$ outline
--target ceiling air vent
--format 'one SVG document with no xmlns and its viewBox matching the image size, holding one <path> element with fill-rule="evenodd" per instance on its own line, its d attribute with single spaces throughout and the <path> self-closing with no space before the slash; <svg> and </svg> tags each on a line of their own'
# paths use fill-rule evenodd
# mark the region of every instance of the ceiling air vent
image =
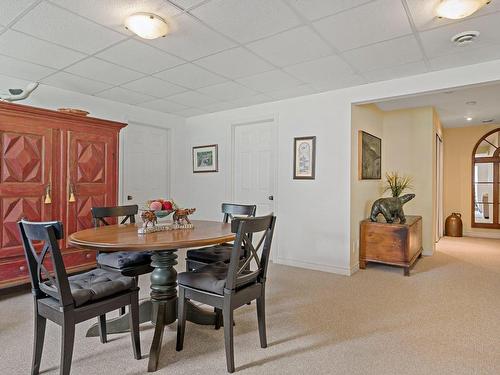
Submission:
<svg viewBox="0 0 500 375">
<path fill-rule="evenodd" d="M 482 123 L 491 123 L 495 120 L 493 119 L 486 119 L 482 120 Z"/>
<path fill-rule="evenodd" d="M 480 35 L 480 31 L 466 31 L 461 33 L 457 34 L 451 38 L 451 40 L 455 45 L 460 46 L 465 46 L 474 42 L 476 38 Z"/>
</svg>

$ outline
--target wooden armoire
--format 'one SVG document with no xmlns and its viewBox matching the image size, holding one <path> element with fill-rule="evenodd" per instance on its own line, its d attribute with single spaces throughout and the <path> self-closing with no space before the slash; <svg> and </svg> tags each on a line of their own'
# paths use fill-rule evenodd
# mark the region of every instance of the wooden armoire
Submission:
<svg viewBox="0 0 500 375">
<path fill-rule="evenodd" d="M 22 218 L 34 221 L 60 220 L 64 223 L 65 237 L 74 232 L 91 227 L 92 223 L 90 209 L 94 206 L 111 206 L 117 204 L 118 184 L 118 158 L 119 132 L 126 124 L 5 102 L 0 103 L 0 289 L 22 284 L 29 282 L 28 270 L 18 232 L 17 221 Z M 69 247 L 63 239 L 60 244 L 63 251 L 63 259 L 68 272 L 76 272 L 95 266 L 95 253 Z"/>
</svg>

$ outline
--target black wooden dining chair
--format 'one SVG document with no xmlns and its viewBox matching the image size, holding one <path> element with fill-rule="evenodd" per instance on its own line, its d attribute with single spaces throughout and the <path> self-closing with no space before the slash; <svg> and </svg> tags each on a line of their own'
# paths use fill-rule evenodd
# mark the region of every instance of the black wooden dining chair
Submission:
<svg viewBox="0 0 500 375">
<path fill-rule="evenodd" d="M 231 256 L 231 252 L 233 245 L 225 243 L 219 245 L 197 249 L 192 249 L 187 251 L 186 264 L 186 270 L 191 271 L 209 264 L 220 262 L 229 263 Z M 221 209 L 222 213 L 224 214 L 222 222 L 227 223 L 237 217 L 254 217 L 256 213 L 256 205 L 243 205 L 239 204 L 223 203 Z"/>
<path fill-rule="evenodd" d="M 97 257 L 97 263 L 99 267 L 107 270 L 120 272 L 122 275 L 134 277 L 138 283 L 138 276 L 152 272 L 154 268 L 151 265 L 151 252 L 112 252 L 110 253 L 99 253 Z M 131 223 L 135 223 L 135 216 L 138 212 L 138 205 L 126 205 L 128 206 L 104 207 L 92 207 L 91 212 L 93 219 L 94 226 L 98 227 L 102 225 L 110 225 L 106 218 L 111 218 L 124 217 L 119 224 Z"/>
<path fill-rule="evenodd" d="M 101 339 L 106 336 L 104 320 L 105 313 L 118 309 L 124 306 L 130 305 L 130 321 L 133 350 L 135 359 L 141 359 L 139 330 L 138 293 L 139 289 L 136 284 L 134 278 L 101 269 L 92 270 L 85 273 L 69 277 L 67 276 L 58 242 L 63 236 L 62 222 L 41 222 L 35 223 L 22 220 L 18 223 L 26 259 L 28 263 L 34 301 L 34 341 L 31 374 L 35 375 L 39 373 L 45 333 L 46 321 L 48 319 L 61 326 L 62 330 L 60 365 L 60 374 L 65 375 L 70 373 L 74 343 L 75 325 L 98 316 L 101 323 L 100 328 L 104 327 L 104 331 L 100 331 Z M 35 250 L 41 240 L 43 247 L 39 253 Z M 52 265 L 53 273 L 49 272 L 47 261 Z"/>
<path fill-rule="evenodd" d="M 221 262 L 211 264 L 192 271 L 180 273 L 178 277 L 179 288 L 178 309 L 177 351 L 182 351 L 186 324 L 186 300 L 193 300 L 210 305 L 223 311 L 224 332 L 227 368 L 228 372 L 234 372 L 233 318 L 233 311 L 253 300 L 257 301 L 257 315 L 261 348 L 267 348 L 265 316 L 265 291 L 266 277 L 273 234 L 276 220 L 276 216 L 270 215 L 256 218 L 237 218 L 232 221 L 232 230 L 236 235 L 229 264 Z M 255 247 L 250 238 L 253 233 L 262 233 L 262 237 Z M 241 263 L 241 253 L 246 250 L 249 256 Z"/>
</svg>

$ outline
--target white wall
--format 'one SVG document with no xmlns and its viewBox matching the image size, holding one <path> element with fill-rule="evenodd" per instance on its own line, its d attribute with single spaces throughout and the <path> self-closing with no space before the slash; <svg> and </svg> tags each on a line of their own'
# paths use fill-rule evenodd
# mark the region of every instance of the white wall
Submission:
<svg viewBox="0 0 500 375">
<path fill-rule="evenodd" d="M 231 124 L 275 116 L 279 125 L 277 208 L 278 222 L 278 262 L 345 274 L 350 274 L 356 270 L 356 260 L 351 267 L 350 208 L 351 109 L 351 103 L 371 102 L 381 99 L 473 84 L 500 80 L 500 60 L 491 62 L 339 90 L 276 102 L 189 118 L 185 127 L 176 132 L 174 139 L 174 197 L 183 204 L 198 208 L 197 218 L 220 219 L 220 202 L 230 199 L 230 176 Z M 292 181 L 293 136 L 317 135 L 317 168 L 315 181 Z M 219 173 L 203 174 L 193 174 L 191 164 L 191 146 L 219 143 Z"/>
<path fill-rule="evenodd" d="M 159 126 L 171 129 L 172 136 L 178 127 L 184 125 L 185 119 L 180 117 L 131 105 L 116 102 L 93 96 L 86 95 L 41 84 L 32 94 L 29 98 L 18 103 L 42 108 L 53 109 L 65 107 L 83 109 L 90 112 L 89 116 L 121 122 L 129 123 L 130 122 L 140 126 L 140 124 Z M 20 88 L 25 87 L 28 82 L 0 74 L 0 88 Z M 119 194 L 119 200 L 122 196 L 122 188 L 120 179 Z M 121 132 L 122 139 L 128 128 L 124 128 Z M 121 150 L 120 155 L 120 163 L 122 163 L 122 152 L 125 150 Z M 127 166 L 124 166 L 123 173 L 127 173 Z"/>
</svg>

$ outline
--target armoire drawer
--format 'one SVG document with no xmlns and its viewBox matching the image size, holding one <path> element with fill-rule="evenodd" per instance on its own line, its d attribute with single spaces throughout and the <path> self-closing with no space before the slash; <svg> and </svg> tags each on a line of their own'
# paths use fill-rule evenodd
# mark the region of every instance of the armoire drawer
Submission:
<svg viewBox="0 0 500 375">
<path fill-rule="evenodd" d="M 11 258 L 8 262 L 0 263 L 0 288 L 14 286 L 29 283 L 29 272 L 27 263 L 24 257 L 19 257 L 15 258 Z M 95 267 L 96 263 L 96 253 L 92 251 L 82 250 L 76 250 L 78 251 L 63 252 L 63 260 L 68 274 Z M 52 271 L 52 266 L 50 262 L 45 263 L 48 270 Z"/>
</svg>

